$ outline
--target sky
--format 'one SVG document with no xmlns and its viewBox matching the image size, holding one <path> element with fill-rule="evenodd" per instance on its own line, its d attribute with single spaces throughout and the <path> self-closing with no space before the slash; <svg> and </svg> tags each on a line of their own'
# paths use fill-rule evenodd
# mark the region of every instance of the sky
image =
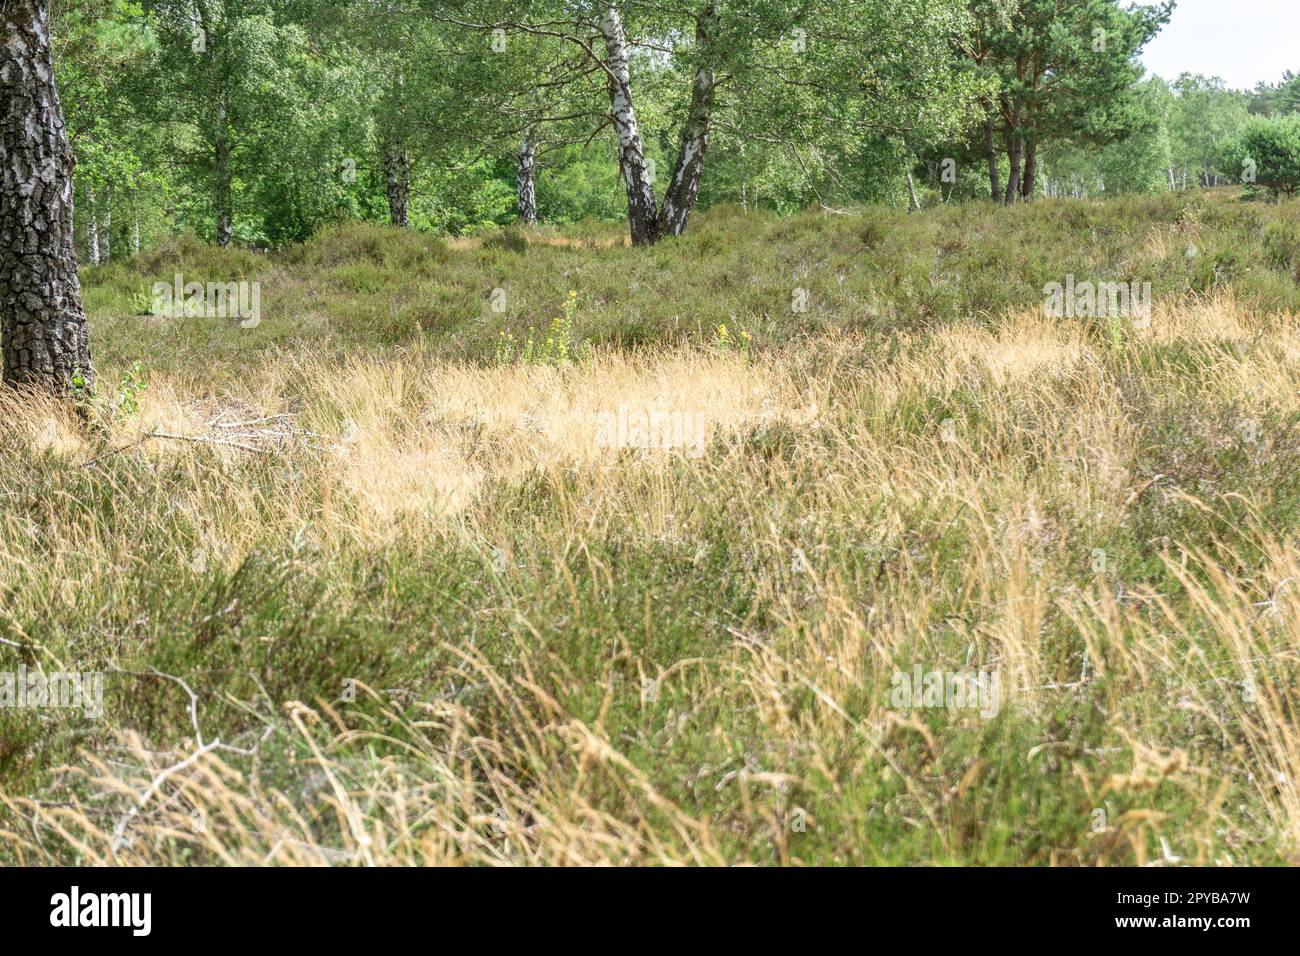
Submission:
<svg viewBox="0 0 1300 956">
<path fill-rule="evenodd" d="M 1222 77 L 1231 88 L 1252 89 L 1260 81 L 1276 83 L 1287 69 L 1300 74 L 1300 0 L 1179 0 L 1168 24 L 1143 52 L 1142 61 L 1149 71 L 1171 81 L 1184 71 Z"/>
</svg>

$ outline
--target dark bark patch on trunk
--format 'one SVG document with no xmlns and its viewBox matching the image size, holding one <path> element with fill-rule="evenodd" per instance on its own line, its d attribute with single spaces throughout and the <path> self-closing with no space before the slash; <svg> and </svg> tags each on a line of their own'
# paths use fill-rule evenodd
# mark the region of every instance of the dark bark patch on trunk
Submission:
<svg viewBox="0 0 1300 956">
<path fill-rule="evenodd" d="M 682 133 L 681 145 L 671 181 L 666 191 L 660 215 L 659 226 L 661 235 L 678 236 L 683 233 L 698 197 L 705 156 L 708 146 L 717 81 L 714 69 L 715 48 L 719 29 L 720 11 L 718 0 L 707 0 L 697 16 L 696 29 L 697 52 L 700 60 L 695 73 L 691 99 Z"/>
<path fill-rule="evenodd" d="M 523 139 L 517 157 L 518 214 L 520 223 L 531 225 L 538 222 L 535 173 L 536 165 L 537 145 L 533 138 L 530 130 Z"/>
<path fill-rule="evenodd" d="M 409 225 L 409 203 L 411 170 L 412 166 L 409 154 L 403 145 L 395 143 L 387 145 L 384 151 L 383 162 L 387 197 L 390 211 L 390 222 L 395 226 L 406 229 Z"/>
<path fill-rule="evenodd" d="M 0 9 L 0 336 L 3 340 L 3 380 L 8 385 L 31 387 L 66 397 L 78 378 L 89 389 L 94 383 L 87 324 L 82 304 L 73 234 L 72 176 L 75 163 L 65 130 L 52 65 L 48 13 L 42 0 L 8 0 Z"/>
</svg>

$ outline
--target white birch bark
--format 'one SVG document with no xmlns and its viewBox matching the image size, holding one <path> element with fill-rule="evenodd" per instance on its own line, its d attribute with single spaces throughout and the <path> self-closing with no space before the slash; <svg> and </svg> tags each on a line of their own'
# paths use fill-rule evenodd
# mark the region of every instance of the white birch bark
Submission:
<svg viewBox="0 0 1300 956">
<path fill-rule="evenodd" d="M 112 218 L 111 193 L 106 193 L 103 197 L 103 208 L 102 227 L 99 231 L 100 237 L 100 263 L 111 261 L 111 240 Z"/>
<path fill-rule="evenodd" d="M 93 187 L 88 187 L 86 197 L 89 208 L 86 231 L 88 264 L 94 266 L 100 263 L 100 250 L 98 216 L 98 204 L 96 192 Z"/>
<path fill-rule="evenodd" d="M 538 220 L 535 173 L 537 146 L 531 126 L 526 130 L 517 155 L 518 215 L 520 223 L 535 224 Z"/>
<path fill-rule="evenodd" d="M 646 165 L 636 112 L 633 102 L 627 40 L 618 8 L 610 3 L 600 21 L 599 28 L 605 47 L 605 67 L 609 77 L 610 116 L 617 133 L 621 174 L 627 195 L 629 224 L 633 243 L 638 245 L 653 244 L 659 237 L 657 203 Z"/>
</svg>

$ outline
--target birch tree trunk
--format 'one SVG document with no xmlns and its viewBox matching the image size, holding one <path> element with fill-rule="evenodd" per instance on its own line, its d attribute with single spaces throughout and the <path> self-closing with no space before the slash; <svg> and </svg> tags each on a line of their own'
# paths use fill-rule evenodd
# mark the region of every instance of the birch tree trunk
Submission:
<svg viewBox="0 0 1300 956">
<path fill-rule="evenodd" d="M 100 232 L 100 262 L 105 263 L 111 260 L 111 240 L 112 218 L 111 193 L 106 192 L 103 198 L 103 207 L 102 228 Z"/>
<path fill-rule="evenodd" d="M 409 208 L 411 161 L 404 144 L 397 142 L 391 142 L 384 147 L 383 164 L 391 224 L 401 228 L 409 228 Z"/>
<path fill-rule="evenodd" d="M 63 397 L 69 394 L 78 375 L 92 388 L 94 377 L 89 345 L 89 332 L 82 305 L 73 235 L 72 177 L 75 161 L 66 136 L 52 65 L 48 12 L 44 0 L 7 0 L 0 8 L 0 333 L 3 355 L 3 381 L 10 385 L 35 387 Z"/>
<path fill-rule="evenodd" d="M 919 202 L 915 188 L 914 181 L 911 171 L 907 170 L 906 177 L 910 201 L 910 210 L 917 212 L 921 211 L 921 206 Z"/>
<path fill-rule="evenodd" d="M 636 113 L 633 102 L 626 35 L 617 8 L 610 4 L 600 22 L 599 28 L 604 41 L 606 53 L 604 64 L 609 78 L 610 116 L 618 136 L 620 169 L 628 201 L 628 217 L 633 245 L 654 244 L 660 238 L 656 199 L 646 166 Z"/>
<path fill-rule="evenodd" d="M 531 225 L 538 222 L 535 173 L 537 146 L 531 126 L 525 132 L 517 157 L 518 211 L 519 222 Z"/>
<path fill-rule="evenodd" d="M 88 264 L 93 266 L 100 264 L 100 250 L 98 220 L 98 205 L 97 196 L 93 187 L 88 187 L 86 194 L 87 203 L 90 207 L 87 222 L 86 235 Z"/>
<path fill-rule="evenodd" d="M 659 219 L 661 235 L 678 236 L 683 233 L 698 196 L 705 155 L 708 145 L 713 104 L 717 86 L 714 65 L 720 18 L 720 0 L 706 0 L 696 19 L 696 40 L 700 61 L 695 73 L 690 104 L 682 133 L 682 141 L 671 181 L 666 191 Z"/>
</svg>

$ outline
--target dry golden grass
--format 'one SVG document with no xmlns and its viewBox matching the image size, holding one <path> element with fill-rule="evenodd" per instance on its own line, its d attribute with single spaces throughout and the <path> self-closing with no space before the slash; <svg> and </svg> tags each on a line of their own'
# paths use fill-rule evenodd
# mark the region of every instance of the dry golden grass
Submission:
<svg viewBox="0 0 1300 956">
<path fill-rule="evenodd" d="M 1297 322 L 1259 316 L 1227 297 L 1160 304 L 1150 329 L 1108 334 L 1031 313 L 881 341 L 843 336 L 752 356 L 681 347 L 634 355 L 601 352 L 569 367 L 448 365 L 412 349 L 388 361 L 279 354 L 228 395 L 205 395 L 201 381 L 157 378 L 142 395 L 140 412 L 93 441 L 53 410 L 7 401 L 4 414 L 42 469 L 75 471 L 96 457 L 138 456 L 141 469 L 171 476 L 165 497 L 106 471 L 145 532 L 183 524 L 174 560 L 184 566 L 198 549 L 233 574 L 257 548 L 308 538 L 318 568 L 346 553 L 416 546 L 483 555 L 501 639 L 490 648 L 450 642 L 440 671 L 402 705 L 357 673 L 360 702 L 272 700 L 242 727 L 238 752 L 113 725 L 112 741 L 51 776 L 47 794 L 5 792 L 7 850 L 18 862 L 310 864 L 860 862 L 1277 862 L 1300 852 L 1299 552 L 1286 495 L 1262 475 L 1295 446 L 1278 424 L 1300 413 Z M 0 580 L 78 581 L 76 592 L 102 594 L 142 555 L 118 525 L 69 505 L 51 504 L 40 540 L 19 510 L 0 517 Z M 748 597 L 741 617 L 705 602 L 681 620 L 662 584 L 633 598 L 644 632 L 579 628 L 578 621 L 625 602 L 622 563 L 636 549 L 681 563 L 684 595 L 700 577 L 725 590 L 712 557 L 721 541 Z M 998 669 L 1003 713 L 991 724 L 974 713 L 891 708 L 890 675 L 916 662 L 930 669 Z M 622 405 L 699 415 L 708 424 L 704 450 L 599 448 L 597 417 Z M 1191 409 L 1225 415 L 1221 445 L 1249 420 L 1239 478 L 1192 462 L 1178 435 L 1209 425 Z M 63 663 L 77 650 L 70 636 L 29 628 L 67 595 L 20 593 L 3 613 L 17 639 Z M 700 648 L 664 651 L 651 634 L 698 626 Z M 12 449 L 0 461 L 0 493 L 12 495 L 25 479 Z M 531 481 L 546 491 L 532 508 L 505 504 Z M 119 648 L 109 665 L 145 670 L 150 660 Z M 442 684 L 475 688 L 470 698 L 438 696 Z M 176 682 L 158 677 L 149 690 L 180 694 Z M 484 609 L 449 606 L 446 613 L 471 620 Z M 659 700 L 642 699 L 645 678 L 657 680 Z"/>
</svg>

